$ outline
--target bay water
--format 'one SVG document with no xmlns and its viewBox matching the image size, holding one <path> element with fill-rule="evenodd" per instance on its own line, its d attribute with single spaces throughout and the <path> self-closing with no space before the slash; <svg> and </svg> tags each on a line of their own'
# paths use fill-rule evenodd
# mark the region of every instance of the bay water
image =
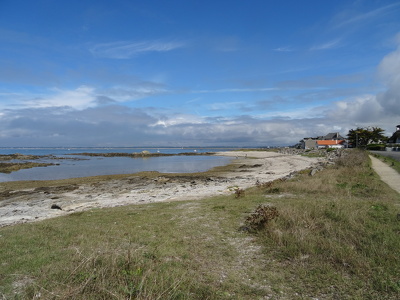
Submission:
<svg viewBox="0 0 400 300">
<path fill-rule="evenodd" d="M 142 157 L 137 158 L 125 157 L 109 157 L 78 155 L 70 155 L 76 153 L 139 153 L 143 151 L 148 151 L 152 153 L 179 154 L 178 153 L 200 153 L 235 150 L 231 148 L 114 148 L 88 148 L 75 147 L 71 148 L 0 148 L 0 154 L 12 154 L 16 153 L 29 155 L 50 155 L 55 156 L 51 159 L 43 158 L 32 161 L 36 162 L 58 164 L 45 167 L 38 167 L 16 171 L 9 174 L 0 173 L 0 182 L 11 181 L 36 180 L 47 180 L 83 177 L 101 175 L 124 174 L 129 174 L 144 171 L 156 171 L 164 173 L 184 173 L 203 172 L 215 167 L 228 164 L 232 159 L 231 157 L 202 155 L 178 156 Z"/>
</svg>

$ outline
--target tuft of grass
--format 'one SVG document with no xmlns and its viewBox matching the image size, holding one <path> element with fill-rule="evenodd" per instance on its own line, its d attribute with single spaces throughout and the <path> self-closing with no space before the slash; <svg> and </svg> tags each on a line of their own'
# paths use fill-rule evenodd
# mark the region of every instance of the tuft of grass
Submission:
<svg viewBox="0 0 400 300">
<path fill-rule="evenodd" d="M 400 299 L 400 259 L 398 253 L 400 246 L 399 195 L 383 184 L 371 169 L 366 152 L 350 151 L 341 162 L 312 176 L 302 172 L 292 179 L 259 184 L 238 198 L 233 190 L 231 196 L 222 196 L 201 200 L 128 206 L 105 209 L 96 209 L 45 221 L 0 228 L 0 297 L 7 299 L 315 299 Z M 239 230 L 250 216 L 258 211 L 257 207 L 275 207 L 277 212 L 255 231 L 249 232 Z"/>
</svg>

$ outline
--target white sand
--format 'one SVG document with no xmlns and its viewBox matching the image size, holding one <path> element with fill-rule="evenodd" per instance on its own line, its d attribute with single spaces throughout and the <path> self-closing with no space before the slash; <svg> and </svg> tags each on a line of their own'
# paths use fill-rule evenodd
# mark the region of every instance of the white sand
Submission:
<svg viewBox="0 0 400 300">
<path fill-rule="evenodd" d="M 319 163 L 322 159 L 304 157 L 297 155 L 286 155 L 272 152 L 260 151 L 250 151 L 248 152 L 220 152 L 215 155 L 231 156 L 234 163 L 240 166 L 237 171 L 205 179 L 197 177 L 180 179 L 163 177 L 161 173 L 157 179 L 144 179 L 137 176 L 132 176 L 122 179 L 104 181 L 94 184 L 81 184 L 78 189 L 69 192 L 55 193 L 31 191 L 26 195 L 11 197 L 0 201 L 0 227 L 20 223 L 36 221 L 86 210 L 93 208 L 112 207 L 124 205 L 148 203 L 166 201 L 191 200 L 213 196 L 234 193 L 236 188 L 247 188 L 253 186 L 258 182 L 263 183 L 287 176 L 293 172 L 305 169 Z M 63 210 L 51 209 L 53 204 L 59 205 Z"/>
</svg>

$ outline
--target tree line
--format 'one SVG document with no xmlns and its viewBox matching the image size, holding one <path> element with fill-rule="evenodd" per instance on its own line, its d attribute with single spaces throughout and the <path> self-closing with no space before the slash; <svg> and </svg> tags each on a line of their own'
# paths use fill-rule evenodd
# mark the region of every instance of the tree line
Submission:
<svg viewBox="0 0 400 300">
<path fill-rule="evenodd" d="M 347 135 L 348 141 L 353 147 L 364 148 L 371 144 L 383 144 L 387 142 L 389 138 L 384 135 L 384 129 L 377 127 L 358 127 L 355 129 L 350 129 Z"/>
</svg>

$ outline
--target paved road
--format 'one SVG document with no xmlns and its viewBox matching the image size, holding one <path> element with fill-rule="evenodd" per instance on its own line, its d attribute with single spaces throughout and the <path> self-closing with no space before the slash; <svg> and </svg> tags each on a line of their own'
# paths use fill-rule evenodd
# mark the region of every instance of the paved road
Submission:
<svg viewBox="0 0 400 300">
<path fill-rule="evenodd" d="M 378 154 L 380 155 L 389 157 L 394 159 L 398 161 L 400 161 L 400 151 L 370 151 L 371 153 Z"/>
<path fill-rule="evenodd" d="M 372 166 L 376 173 L 380 176 L 381 180 L 387 184 L 393 189 L 400 193 L 400 174 L 392 168 L 385 163 L 378 159 L 370 155 L 371 163 L 372 161 Z M 400 160 L 400 154 L 398 157 Z"/>
</svg>

